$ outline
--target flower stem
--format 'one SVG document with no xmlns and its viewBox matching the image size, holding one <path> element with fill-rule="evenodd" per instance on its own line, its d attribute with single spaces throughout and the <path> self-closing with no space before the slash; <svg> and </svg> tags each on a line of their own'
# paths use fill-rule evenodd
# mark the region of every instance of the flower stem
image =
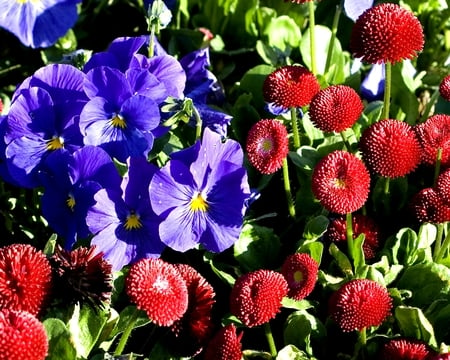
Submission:
<svg viewBox="0 0 450 360">
<path fill-rule="evenodd" d="M 439 148 L 437 149 L 436 158 L 435 170 L 434 175 L 433 186 L 436 186 L 437 180 L 439 176 L 440 172 L 441 163 L 442 159 L 442 148 Z"/>
<path fill-rule="evenodd" d="M 366 329 L 365 327 L 359 331 L 358 341 L 356 345 L 355 346 L 354 353 L 352 357 L 352 360 L 361 359 L 359 358 L 364 359 L 365 357 L 365 349 L 367 341 Z M 361 356 L 358 355 L 362 354 L 361 355 Z"/>
<path fill-rule="evenodd" d="M 196 140 L 200 139 L 202 131 L 202 119 L 195 105 L 193 105 L 193 113 L 195 117 L 196 121 L 196 131 L 195 136 Z"/>
<path fill-rule="evenodd" d="M 392 70 L 392 66 L 390 62 L 386 62 L 385 65 L 385 77 L 384 98 L 384 105 L 382 114 L 381 119 L 388 119 L 389 117 L 390 98 L 391 96 L 391 86 Z"/>
<path fill-rule="evenodd" d="M 299 149 L 301 144 L 300 139 L 297 121 L 297 109 L 294 107 L 293 106 L 290 110 L 292 129 L 293 138 L 294 146 L 295 150 Z"/>
<path fill-rule="evenodd" d="M 291 217 L 295 218 L 296 214 L 294 202 L 291 191 L 289 175 L 287 159 L 286 156 L 283 160 L 282 166 L 283 172 L 283 177 L 284 187 L 286 195 L 288 206 L 288 210 Z"/>
<path fill-rule="evenodd" d="M 427 103 L 425 108 L 420 118 L 419 122 L 421 123 L 425 121 L 429 117 L 431 110 L 435 104 L 438 99 L 438 98 L 440 95 L 439 88 L 437 88 L 433 93 L 431 97 Z"/>
<path fill-rule="evenodd" d="M 315 16 L 314 1 L 310 1 L 308 2 L 309 6 L 309 16 L 310 38 L 310 45 L 311 67 L 311 72 L 315 75 L 317 75 L 316 61 L 315 46 Z"/>
<path fill-rule="evenodd" d="M 114 353 L 114 356 L 118 356 L 121 355 L 125 347 L 131 333 L 134 328 L 135 325 L 138 318 L 139 310 L 136 308 L 129 320 L 127 326 L 122 334 L 122 335 Z"/>
<path fill-rule="evenodd" d="M 333 20 L 331 31 L 332 31 L 328 49 L 325 67 L 324 72 L 326 75 L 328 71 L 331 63 L 331 59 L 333 54 L 334 45 L 337 33 L 338 24 L 339 24 L 340 15 L 342 11 L 341 6 L 339 3 L 337 6 L 336 4 L 336 9 Z"/>
<path fill-rule="evenodd" d="M 264 330 L 265 334 L 269 347 L 271 356 L 274 358 L 277 356 L 277 351 L 269 321 L 264 324 Z"/>
<path fill-rule="evenodd" d="M 449 249 L 450 247 L 450 233 L 447 233 L 447 234 L 434 260 L 437 262 L 441 261 L 444 257 L 444 256 Z M 444 224 L 438 224 L 442 226 L 443 229 L 444 225 Z"/>
<path fill-rule="evenodd" d="M 437 233 L 436 235 L 435 242 L 433 250 L 433 259 L 436 261 L 440 253 L 442 244 L 442 239 L 444 228 L 444 224 L 442 223 L 438 223 L 437 225 L 436 223 L 437 229 Z"/>
<path fill-rule="evenodd" d="M 151 28 L 149 40 L 148 55 L 149 58 L 152 58 L 154 54 L 154 48 L 155 40 L 154 42 L 155 32 L 155 25 L 153 24 L 152 23 Z"/>
<path fill-rule="evenodd" d="M 352 218 L 352 214 L 353 213 L 350 212 L 346 213 L 346 235 L 348 251 L 349 256 L 354 260 L 353 251 L 354 244 L 353 233 Z"/>
</svg>

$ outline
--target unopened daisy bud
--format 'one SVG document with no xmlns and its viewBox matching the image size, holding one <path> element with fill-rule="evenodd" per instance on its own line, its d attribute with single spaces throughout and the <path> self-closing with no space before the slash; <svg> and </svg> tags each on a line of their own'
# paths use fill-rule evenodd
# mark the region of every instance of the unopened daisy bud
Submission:
<svg viewBox="0 0 450 360">
<path fill-rule="evenodd" d="M 241 340 L 244 332 L 237 334 L 236 328 L 234 324 L 229 324 L 222 328 L 215 334 L 213 338 L 210 342 L 205 350 L 204 360 L 242 360 L 242 347 Z"/>
<path fill-rule="evenodd" d="M 348 332 L 356 330 L 361 330 L 368 327 L 381 325 L 387 317 L 391 314 L 392 304 L 392 300 L 386 288 L 382 285 L 375 281 L 367 279 L 354 279 L 341 286 L 330 298 L 329 307 L 330 316 L 344 332 Z"/>
<path fill-rule="evenodd" d="M 439 91 L 442 98 L 443 98 L 447 101 L 450 101 L 450 75 L 446 75 L 442 80 L 439 87 Z"/>
<path fill-rule="evenodd" d="M 324 132 L 340 132 L 349 128 L 358 120 L 364 108 L 363 104 L 361 99 L 354 89 L 345 85 L 333 85 L 321 90 L 312 98 L 309 109 L 309 113 L 310 119 L 315 126 Z"/>
<path fill-rule="evenodd" d="M 294 107 L 302 107 L 308 105 L 313 97 L 320 89 L 320 85 L 313 73 L 303 66 L 288 65 L 279 68 L 267 76 L 263 84 L 263 96 L 266 102 L 271 103 L 286 109 Z"/>
<path fill-rule="evenodd" d="M 360 148 L 364 162 L 365 162 L 370 170 L 377 174 L 385 177 L 394 178 L 404 176 L 413 171 L 419 165 L 421 157 L 421 150 L 418 139 L 411 125 L 405 122 L 392 119 L 384 119 L 373 124 L 363 132 L 360 141 Z"/>
<path fill-rule="evenodd" d="M 423 48 L 424 44 L 424 36 L 422 27 L 419 21 L 412 12 L 396 4 L 390 3 L 383 3 L 368 9 L 359 16 L 354 25 L 351 33 L 350 46 L 354 57 L 359 58 L 364 62 L 373 64 L 378 63 L 396 63 L 403 60 L 415 58 Z"/>
<path fill-rule="evenodd" d="M 282 266 L 281 271 L 287 282 L 289 288 L 288 297 L 292 298 L 296 300 L 301 300 L 308 296 L 313 290 L 317 280 L 319 265 L 308 253 L 296 253 L 288 256 L 285 260 Z"/>
<path fill-rule="evenodd" d="M 369 192 L 370 180 L 369 173 L 363 162 L 353 154 L 345 151 L 337 150 L 330 153 L 321 159 L 314 168 L 312 176 L 312 191 L 314 195 L 328 211 L 340 214 L 344 214 L 355 211 L 361 208 L 367 200 Z"/>
<path fill-rule="evenodd" d="M 288 144 L 288 134 L 285 126 L 280 121 L 272 119 L 263 119 L 254 124 L 251 128 L 247 136 L 246 147 L 247 156 L 251 165 L 263 174 L 269 174 L 273 173 L 282 167 L 283 160 L 285 159 L 289 151 Z"/>
<path fill-rule="evenodd" d="M 281 309 L 281 302 L 288 292 L 288 285 L 282 274 L 274 271 L 261 269 L 240 276 L 236 281 L 232 289 L 230 296 L 230 312 L 234 315 L 248 327 L 254 327 L 265 323 L 274 318 Z"/>
</svg>

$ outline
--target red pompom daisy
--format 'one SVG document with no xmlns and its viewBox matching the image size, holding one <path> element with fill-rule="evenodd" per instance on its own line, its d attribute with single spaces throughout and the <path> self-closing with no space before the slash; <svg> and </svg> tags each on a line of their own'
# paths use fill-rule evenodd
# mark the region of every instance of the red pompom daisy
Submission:
<svg viewBox="0 0 450 360">
<path fill-rule="evenodd" d="M 405 122 L 392 119 L 384 119 L 373 124 L 363 132 L 360 141 L 360 149 L 362 153 L 362 157 L 370 170 L 377 174 L 385 177 L 394 178 L 404 176 L 413 171 L 419 165 L 421 158 L 421 150 L 419 141 L 412 127 Z"/>
<path fill-rule="evenodd" d="M 271 174 L 278 170 L 281 166 L 289 151 L 288 144 L 288 133 L 286 128 L 280 121 L 271 119 L 263 119 L 254 124 L 251 128 L 248 134 L 246 144 L 246 151 L 250 164 L 263 174 Z"/>
<path fill-rule="evenodd" d="M 434 188 L 427 188 L 423 189 L 413 196 L 410 202 L 410 207 L 413 214 L 419 223 L 423 223 L 427 222 L 434 223 L 443 223 L 450 220 L 450 206 L 445 203 L 440 195 L 436 191 Z"/>
<path fill-rule="evenodd" d="M 48 338 L 43 324 L 33 315 L 26 311 L 16 311 L 5 309 L 0 311 L 0 359 L 5 360 L 44 360 L 48 353 Z"/>
<path fill-rule="evenodd" d="M 424 342 L 416 339 L 402 338 L 396 338 L 390 340 L 384 344 L 381 351 L 382 359 L 385 360 L 422 360 L 426 358 L 435 352 Z"/>
<path fill-rule="evenodd" d="M 244 333 L 237 334 L 236 328 L 234 324 L 229 324 L 219 330 L 214 336 L 210 342 L 205 350 L 204 356 L 204 360 L 242 360 L 242 347 L 241 340 Z"/>
<path fill-rule="evenodd" d="M 301 300 L 308 296 L 313 290 L 317 280 L 319 265 L 308 253 L 296 253 L 288 256 L 285 260 L 282 266 L 281 271 L 287 282 L 289 288 L 288 297 L 298 300 Z"/>
<path fill-rule="evenodd" d="M 277 69 L 267 76 L 263 84 L 263 96 L 266 101 L 286 109 L 305 106 L 309 104 L 312 98 L 320 89 L 320 85 L 316 77 L 306 68 L 302 66 L 288 65 Z"/>
<path fill-rule="evenodd" d="M 314 168 L 312 176 L 312 191 L 314 195 L 327 210 L 335 213 L 344 214 L 355 211 L 362 207 L 366 201 L 369 193 L 370 179 L 369 173 L 363 162 L 353 154 L 345 151 L 336 150 L 323 157 Z"/>
<path fill-rule="evenodd" d="M 237 317 L 244 324 L 249 327 L 257 326 L 265 323 L 274 318 L 281 308 L 281 302 L 288 292 L 288 285 L 282 274 L 274 271 L 261 269 L 240 276 L 236 281 L 232 289 L 230 296 L 230 307 L 231 313 Z"/>
<path fill-rule="evenodd" d="M 23 310 L 35 315 L 39 314 L 48 298 L 51 288 L 52 272 L 50 264 L 43 252 L 38 250 L 32 246 L 27 244 L 13 244 L 0 249 L 0 309 Z"/>
<path fill-rule="evenodd" d="M 380 230 L 379 227 L 372 218 L 359 213 L 352 215 L 352 222 L 353 238 L 357 238 L 360 234 L 364 234 L 365 238 L 362 246 L 365 258 L 370 259 L 374 258 L 378 249 L 379 245 Z M 324 233 L 324 238 L 328 241 L 340 244 L 347 242 L 347 236 L 346 232 L 347 224 L 345 216 L 341 216 L 332 220 L 329 225 L 325 234 Z"/>
<path fill-rule="evenodd" d="M 176 264 L 175 266 L 186 283 L 188 291 L 188 308 L 182 318 L 174 322 L 170 329 L 177 342 L 180 345 L 176 351 L 179 355 L 193 357 L 209 339 L 213 328 L 212 313 L 213 306 L 215 302 L 215 292 L 211 285 L 192 267 L 186 264 Z"/>
<path fill-rule="evenodd" d="M 309 115 L 312 122 L 315 126 L 324 132 L 340 132 L 351 127 L 359 118 L 364 108 L 361 98 L 353 88 L 345 85 L 333 85 L 321 90 L 312 98 L 309 109 Z"/>
<path fill-rule="evenodd" d="M 439 91 L 442 98 L 443 98 L 447 101 L 450 101 L 450 75 L 446 75 L 442 80 L 439 87 Z"/>
<path fill-rule="evenodd" d="M 419 124 L 414 127 L 418 137 L 422 151 L 421 161 L 425 164 L 434 166 L 437 157 L 438 149 L 442 148 L 441 165 L 445 167 L 450 167 L 450 115 L 444 114 L 437 114 L 430 117 L 423 123 Z"/>
<path fill-rule="evenodd" d="M 353 27 L 350 42 L 350 47 L 354 57 L 359 58 L 364 62 L 373 64 L 378 63 L 396 63 L 406 59 L 412 59 L 423 49 L 424 43 L 424 36 L 422 27 L 419 21 L 412 12 L 396 4 L 390 3 L 383 3 L 368 9 L 360 15 Z"/>
<path fill-rule="evenodd" d="M 337 323 L 343 332 L 349 332 L 355 330 L 359 331 L 368 327 L 381 325 L 384 320 L 391 314 L 392 304 L 392 300 L 386 288 L 377 282 L 369 279 L 353 279 L 340 287 L 337 291 L 332 294 L 329 304 L 329 310 L 331 319 Z"/>
<path fill-rule="evenodd" d="M 149 318 L 155 323 L 160 326 L 169 326 L 182 317 L 186 311 L 188 306 L 188 291 L 185 281 L 178 271 L 175 266 L 160 259 L 147 258 L 138 261 L 131 266 L 129 273 L 126 279 L 126 292 L 133 303 L 137 304 L 137 308 L 146 311 Z"/>
</svg>

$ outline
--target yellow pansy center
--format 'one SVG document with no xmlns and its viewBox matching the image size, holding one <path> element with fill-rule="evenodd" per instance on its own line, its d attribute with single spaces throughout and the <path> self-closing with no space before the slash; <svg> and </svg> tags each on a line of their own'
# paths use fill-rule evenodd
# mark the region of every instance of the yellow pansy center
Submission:
<svg viewBox="0 0 450 360">
<path fill-rule="evenodd" d="M 128 230 L 138 229 L 142 227 L 143 226 L 140 220 L 140 219 L 139 215 L 133 212 L 128 215 L 124 225 L 125 229 Z"/>
<path fill-rule="evenodd" d="M 200 193 L 197 193 L 192 199 L 190 203 L 190 209 L 193 211 L 201 211 L 206 212 L 208 209 L 208 204 L 205 199 L 204 199 Z"/>
<path fill-rule="evenodd" d="M 70 193 L 66 201 L 67 206 L 72 210 L 73 210 L 76 204 L 76 202 L 74 196 L 71 194 Z"/>
<path fill-rule="evenodd" d="M 64 147 L 64 141 L 61 137 L 55 136 L 53 138 L 47 141 L 47 150 L 53 151 L 54 150 L 60 149 Z"/>
<path fill-rule="evenodd" d="M 117 128 L 117 127 L 122 129 L 126 128 L 127 125 L 124 118 L 121 116 L 117 114 L 111 120 L 111 122 L 112 126 Z"/>
</svg>

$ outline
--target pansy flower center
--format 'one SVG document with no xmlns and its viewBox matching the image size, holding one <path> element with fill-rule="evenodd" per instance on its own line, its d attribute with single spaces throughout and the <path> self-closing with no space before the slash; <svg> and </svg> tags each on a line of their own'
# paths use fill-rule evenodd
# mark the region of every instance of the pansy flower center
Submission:
<svg viewBox="0 0 450 360">
<path fill-rule="evenodd" d="M 113 127 L 124 129 L 127 125 L 124 118 L 121 115 L 117 114 L 111 119 L 111 123 Z"/>
<path fill-rule="evenodd" d="M 206 212 L 208 209 L 208 204 L 205 199 L 204 199 L 200 193 L 197 193 L 192 199 L 190 203 L 190 206 L 191 210 L 195 211 L 199 211 Z"/>
<path fill-rule="evenodd" d="M 143 226 L 140 220 L 140 216 L 134 212 L 131 212 L 127 217 L 124 226 L 126 230 L 129 230 L 138 229 L 142 227 Z"/>
<path fill-rule="evenodd" d="M 55 136 L 53 138 L 47 141 L 47 150 L 53 151 L 54 150 L 60 149 L 64 147 L 64 141 L 61 137 Z"/>
<path fill-rule="evenodd" d="M 74 208 L 76 203 L 74 196 L 71 194 L 70 193 L 67 199 L 66 198 L 66 203 L 69 208 L 73 211 Z"/>
</svg>

